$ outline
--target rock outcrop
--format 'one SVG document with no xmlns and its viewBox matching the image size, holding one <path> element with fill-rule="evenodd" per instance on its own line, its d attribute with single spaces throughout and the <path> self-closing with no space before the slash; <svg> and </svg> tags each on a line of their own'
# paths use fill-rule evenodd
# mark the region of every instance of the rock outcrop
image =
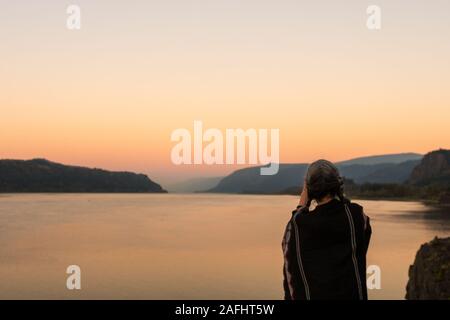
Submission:
<svg viewBox="0 0 450 320">
<path fill-rule="evenodd" d="M 409 273 L 409 279 L 407 287 L 406 299 L 413 300 L 428 300 L 433 299 L 446 300 L 450 300 L 450 237 L 441 239 L 437 238 L 428 243 L 422 245 L 416 255 L 414 264 L 410 266 Z"/>
<path fill-rule="evenodd" d="M 450 186 L 450 150 L 440 149 L 429 153 L 424 156 L 420 164 L 415 167 L 411 173 L 409 181 L 410 183 L 420 185 L 429 185 Z"/>
</svg>

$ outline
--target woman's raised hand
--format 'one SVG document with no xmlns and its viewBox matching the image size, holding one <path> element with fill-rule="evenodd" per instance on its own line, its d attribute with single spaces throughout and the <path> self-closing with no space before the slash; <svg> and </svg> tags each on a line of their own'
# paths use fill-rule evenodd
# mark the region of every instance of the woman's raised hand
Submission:
<svg viewBox="0 0 450 320">
<path fill-rule="evenodd" d="M 308 202 L 308 194 L 306 184 L 306 180 L 303 185 L 303 187 L 302 191 L 300 195 L 300 198 L 299 205 L 302 207 L 306 206 Z"/>
</svg>

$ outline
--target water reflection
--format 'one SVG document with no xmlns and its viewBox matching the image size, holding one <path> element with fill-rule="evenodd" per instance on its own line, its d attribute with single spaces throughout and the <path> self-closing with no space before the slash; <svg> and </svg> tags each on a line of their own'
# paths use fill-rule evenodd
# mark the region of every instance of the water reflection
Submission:
<svg viewBox="0 0 450 320">
<path fill-rule="evenodd" d="M 281 238 L 292 209 L 298 200 L 294 197 L 281 196 L 197 195 L 93 194 L 17 194 L 0 196 L 0 239 L 4 245 L 0 247 L 0 298 L 52 299 L 56 298 L 115 299 L 282 299 L 282 267 Z M 400 299 L 404 297 L 408 267 L 420 245 L 436 236 L 450 236 L 449 216 L 442 210 L 436 210 L 417 202 L 359 201 L 371 218 L 374 232 L 367 263 L 379 265 L 382 271 L 382 289 L 369 291 L 370 298 Z M 82 273 L 82 291 L 68 291 L 65 287 L 66 267 L 71 264 L 81 265 Z"/>
</svg>

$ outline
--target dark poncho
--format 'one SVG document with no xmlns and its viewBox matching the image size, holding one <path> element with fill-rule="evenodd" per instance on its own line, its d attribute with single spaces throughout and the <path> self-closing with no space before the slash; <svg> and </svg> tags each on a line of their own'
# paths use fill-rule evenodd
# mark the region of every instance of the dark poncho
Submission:
<svg viewBox="0 0 450 320">
<path fill-rule="evenodd" d="M 293 212 L 292 218 L 287 225 L 282 244 L 284 259 L 284 269 L 283 267 L 285 299 L 358 299 L 363 300 L 367 299 L 366 274 L 366 255 L 371 235 L 370 219 L 364 214 L 362 207 L 357 204 L 334 199 L 329 202 L 319 206 L 314 210 L 309 212 L 306 208 L 299 208 Z"/>
</svg>

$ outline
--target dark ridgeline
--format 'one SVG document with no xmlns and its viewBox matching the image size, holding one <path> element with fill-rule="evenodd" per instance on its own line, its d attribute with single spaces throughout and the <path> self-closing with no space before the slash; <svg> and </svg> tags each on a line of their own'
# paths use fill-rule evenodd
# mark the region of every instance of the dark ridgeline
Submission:
<svg viewBox="0 0 450 320">
<path fill-rule="evenodd" d="M 298 194 L 302 178 L 307 170 L 308 164 L 280 164 L 279 171 L 276 175 L 268 176 L 262 176 L 258 167 L 245 168 L 234 172 L 221 180 L 217 186 L 207 191 L 209 192 L 230 193 L 278 194 Z M 347 180 L 352 181 L 357 184 L 372 183 L 403 183 L 408 179 L 414 167 L 420 163 L 422 155 L 411 153 L 399 154 L 380 156 L 364 157 L 341 162 L 336 164 L 342 174 Z"/>
<path fill-rule="evenodd" d="M 346 189 L 349 194 L 353 196 L 365 198 L 395 198 L 400 199 L 405 198 L 423 200 L 431 200 L 437 203 L 444 204 L 450 204 L 450 150 L 441 149 L 427 153 L 419 163 L 411 168 L 409 176 L 404 183 L 367 183 L 359 185 L 351 181 L 346 181 Z"/>
<path fill-rule="evenodd" d="M 354 159 L 336 164 L 345 179 L 345 187 L 347 195 L 351 197 L 379 199 L 417 199 L 430 200 L 446 204 L 450 203 L 450 150 L 439 149 L 422 156 L 415 154 L 407 154 L 380 156 Z M 308 164 L 280 164 L 278 175 L 268 176 L 261 176 L 259 167 L 246 168 L 234 172 L 220 181 L 216 187 L 212 188 L 207 192 L 228 193 L 274 194 L 289 194 L 298 195 L 301 190 L 302 178 L 307 170 Z"/>
<path fill-rule="evenodd" d="M 127 172 L 113 172 L 95 168 L 94 169 L 76 166 L 69 166 L 53 162 L 43 159 L 35 159 L 31 160 L 0 160 L 0 192 L 102 192 L 145 193 L 165 193 L 166 191 L 158 184 L 149 179 L 146 175 Z"/>
</svg>

